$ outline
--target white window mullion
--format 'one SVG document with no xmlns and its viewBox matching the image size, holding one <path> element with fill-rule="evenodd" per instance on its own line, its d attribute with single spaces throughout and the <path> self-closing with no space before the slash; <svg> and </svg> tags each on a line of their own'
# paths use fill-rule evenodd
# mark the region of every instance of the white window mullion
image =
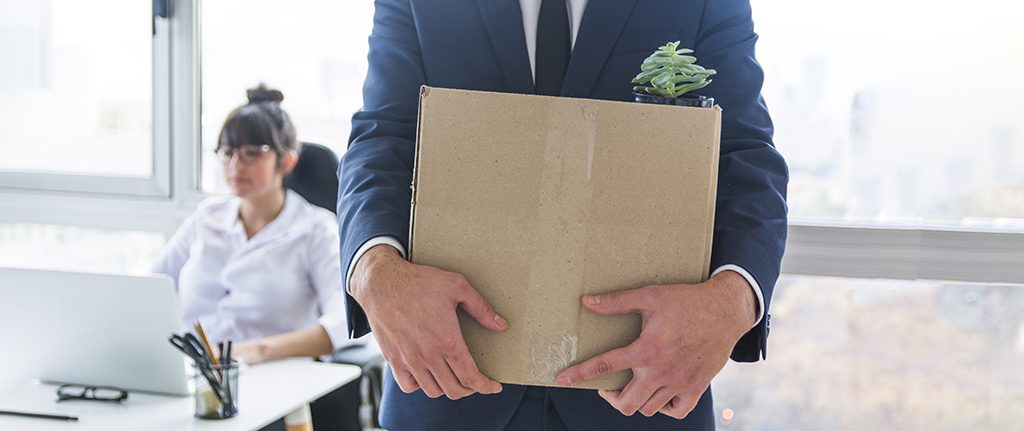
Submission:
<svg viewBox="0 0 1024 431">
<path fill-rule="evenodd" d="M 170 197 L 173 166 L 171 144 L 172 70 L 171 53 L 173 49 L 170 17 L 157 17 L 154 11 L 153 24 L 154 31 L 153 44 L 153 156 L 153 184 L 160 191 L 162 196 Z"/>
<path fill-rule="evenodd" d="M 908 280 L 923 279 L 972 282 L 1024 284 L 1024 232 L 960 228 L 954 229 L 858 225 L 820 224 L 799 221 L 790 225 L 788 242 L 782 269 L 786 273 L 793 274 L 861 278 L 876 278 Z"/>
<path fill-rule="evenodd" d="M 200 192 L 199 163 L 199 148 L 200 86 L 200 53 L 199 36 L 200 22 L 198 0 L 177 0 L 172 2 L 171 38 L 171 93 L 170 102 L 172 120 L 170 134 L 174 149 L 171 161 L 173 168 L 173 194 L 178 201 L 188 204 L 197 203 L 204 195 Z"/>
</svg>

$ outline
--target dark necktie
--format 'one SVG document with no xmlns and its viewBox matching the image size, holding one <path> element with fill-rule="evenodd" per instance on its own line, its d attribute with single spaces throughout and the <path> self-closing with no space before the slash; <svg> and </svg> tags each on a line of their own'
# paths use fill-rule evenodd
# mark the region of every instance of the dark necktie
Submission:
<svg viewBox="0 0 1024 431">
<path fill-rule="evenodd" d="M 535 94 L 556 96 L 560 93 L 571 53 L 569 24 L 566 0 L 542 0 L 537 28 L 535 56 Z"/>
</svg>

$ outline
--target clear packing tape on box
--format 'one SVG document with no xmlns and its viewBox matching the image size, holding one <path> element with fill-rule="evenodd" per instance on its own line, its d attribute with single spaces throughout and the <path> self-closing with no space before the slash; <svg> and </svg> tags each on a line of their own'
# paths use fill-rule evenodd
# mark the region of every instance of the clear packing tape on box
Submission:
<svg viewBox="0 0 1024 431">
<path fill-rule="evenodd" d="M 420 97 L 409 253 L 411 261 L 461 273 L 511 325 L 504 333 L 489 332 L 460 311 L 462 331 L 481 372 L 501 382 L 556 387 L 555 375 L 564 369 L 603 352 L 630 344 L 639 335 L 641 326 L 639 315 L 601 316 L 581 307 L 580 296 L 642 287 L 650 284 L 695 283 L 708 278 L 717 178 L 721 116 L 720 107 L 698 108 L 422 87 Z M 621 389 L 632 376 L 628 370 L 577 384 L 576 388 Z"/>
</svg>

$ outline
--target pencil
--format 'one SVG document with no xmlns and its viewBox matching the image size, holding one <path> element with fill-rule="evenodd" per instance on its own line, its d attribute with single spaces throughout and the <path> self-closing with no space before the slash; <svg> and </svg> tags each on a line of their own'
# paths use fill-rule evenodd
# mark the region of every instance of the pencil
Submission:
<svg viewBox="0 0 1024 431">
<path fill-rule="evenodd" d="M 30 412 L 16 411 L 0 410 L 0 415 L 18 416 L 25 417 L 45 419 L 53 419 L 69 421 L 77 421 L 79 417 L 65 415 L 41 413 L 34 413 Z"/>
<path fill-rule="evenodd" d="M 209 358 L 213 366 L 219 366 L 219 362 L 217 358 L 213 353 L 212 347 L 199 321 L 197 319 L 194 323 L 194 327 L 198 336 L 203 344 Z"/>
</svg>

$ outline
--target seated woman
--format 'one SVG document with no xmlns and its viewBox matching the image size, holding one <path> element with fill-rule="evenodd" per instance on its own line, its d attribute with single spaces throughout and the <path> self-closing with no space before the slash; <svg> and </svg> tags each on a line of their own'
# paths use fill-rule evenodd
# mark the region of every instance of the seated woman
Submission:
<svg viewBox="0 0 1024 431">
<path fill-rule="evenodd" d="M 348 343 L 345 305 L 341 279 L 337 222 L 331 212 L 310 204 L 298 194 L 284 188 L 284 178 L 296 164 L 298 151 L 295 126 L 280 105 L 284 95 L 262 85 L 248 91 L 248 104 L 238 107 L 228 115 L 220 134 L 216 151 L 233 196 L 208 198 L 182 225 L 170 241 L 153 270 L 174 278 L 185 323 L 200 322 L 212 343 L 233 339 L 233 355 L 242 362 L 252 364 L 287 357 L 311 357 L 328 354 Z"/>
</svg>

